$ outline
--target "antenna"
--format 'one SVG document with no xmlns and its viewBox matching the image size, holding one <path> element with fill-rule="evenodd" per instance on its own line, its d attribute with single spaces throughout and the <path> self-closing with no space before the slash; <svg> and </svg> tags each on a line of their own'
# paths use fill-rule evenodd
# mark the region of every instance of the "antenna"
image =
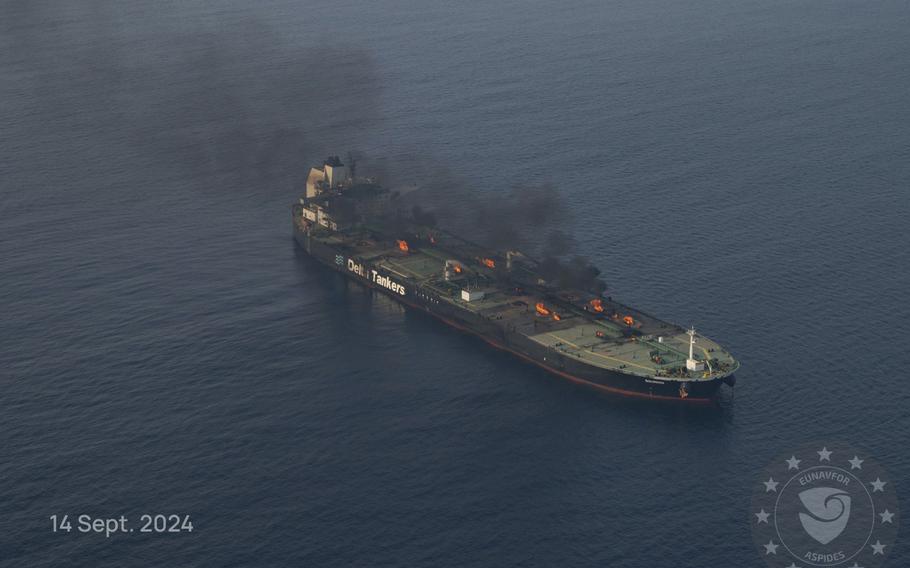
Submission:
<svg viewBox="0 0 910 568">
<path fill-rule="evenodd" d="M 346 158 L 349 165 L 350 176 L 353 181 L 356 176 L 356 160 L 352 151 L 348 151 Z"/>
</svg>

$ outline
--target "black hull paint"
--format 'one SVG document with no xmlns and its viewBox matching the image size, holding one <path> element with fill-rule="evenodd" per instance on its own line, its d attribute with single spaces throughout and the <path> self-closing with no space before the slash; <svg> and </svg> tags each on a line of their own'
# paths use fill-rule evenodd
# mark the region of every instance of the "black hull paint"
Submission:
<svg viewBox="0 0 910 568">
<path fill-rule="evenodd" d="M 558 376 L 584 386 L 612 393 L 646 399 L 705 404 L 713 402 L 724 379 L 689 381 L 685 383 L 685 396 L 681 392 L 682 381 L 658 379 L 617 372 L 589 365 L 542 346 L 523 335 L 509 331 L 495 322 L 458 308 L 446 302 L 433 300 L 434 294 L 428 294 L 419 289 L 409 290 L 404 294 L 394 292 L 350 271 L 347 266 L 347 258 L 344 253 L 294 228 L 295 241 L 301 248 L 318 261 L 363 285 L 375 289 L 408 306 L 428 313 L 453 327 L 476 335 L 495 347 L 509 352 Z"/>
</svg>

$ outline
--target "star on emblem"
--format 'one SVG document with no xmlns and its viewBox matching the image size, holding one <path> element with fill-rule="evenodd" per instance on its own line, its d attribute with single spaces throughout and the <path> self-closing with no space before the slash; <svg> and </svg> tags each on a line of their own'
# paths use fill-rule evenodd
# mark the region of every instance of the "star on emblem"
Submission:
<svg viewBox="0 0 910 568">
<path fill-rule="evenodd" d="M 779 482 L 774 481 L 772 476 L 767 482 L 761 482 L 765 485 L 766 489 L 766 492 L 774 491 L 776 492 Z"/>
<path fill-rule="evenodd" d="M 768 513 L 762 508 L 760 512 L 756 513 L 755 514 L 755 515 L 758 519 L 757 523 L 768 523 L 768 519 L 770 514 Z"/>
<path fill-rule="evenodd" d="M 878 515 L 883 519 L 881 520 L 882 524 L 887 523 L 893 524 L 892 522 L 893 516 L 894 518 L 894 513 L 891 513 L 888 509 L 884 509 L 886 510 Z"/>
<path fill-rule="evenodd" d="M 785 460 L 788 465 L 788 471 L 794 469 L 799 469 L 799 463 L 802 461 L 791 455 L 791 459 Z"/>
<path fill-rule="evenodd" d="M 833 452 L 830 451 L 829 452 L 825 446 L 821 451 L 816 452 L 820 455 L 819 461 L 826 461 L 830 462 L 830 457 Z"/>
<path fill-rule="evenodd" d="M 859 459 L 858 456 L 854 456 L 854 458 L 848 461 L 851 465 L 851 470 L 854 469 L 862 469 L 861 464 L 862 464 L 864 460 Z"/>
<path fill-rule="evenodd" d="M 791 562 L 791 564 L 785 568 L 800 568 L 796 566 L 795 563 Z"/>
<path fill-rule="evenodd" d="M 873 556 L 877 554 L 881 554 L 884 555 L 884 549 L 886 545 L 882 545 L 878 539 L 875 544 L 871 545 L 871 546 L 873 550 Z"/>
<path fill-rule="evenodd" d="M 779 546 L 779 545 L 773 543 L 772 539 L 768 544 L 762 545 L 765 547 L 766 551 L 766 555 L 772 554 L 776 555 L 776 551 Z"/>
<path fill-rule="evenodd" d="M 870 483 L 873 487 L 873 493 L 876 492 L 880 492 L 878 491 L 884 492 L 884 486 L 888 482 L 884 482 L 879 479 L 881 478 L 876 478 L 876 480 Z"/>
<path fill-rule="evenodd" d="M 863 568 L 859 566 L 857 562 L 853 562 L 855 563 L 850 567 L 848 568 Z"/>
</svg>

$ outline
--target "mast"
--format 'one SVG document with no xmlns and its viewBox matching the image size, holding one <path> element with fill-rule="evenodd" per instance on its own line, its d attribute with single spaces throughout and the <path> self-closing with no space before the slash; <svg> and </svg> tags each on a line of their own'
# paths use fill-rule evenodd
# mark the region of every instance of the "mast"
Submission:
<svg viewBox="0 0 910 568">
<path fill-rule="evenodd" d="M 685 332 L 689 335 L 689 349 L 688 358 L 686 362 L 686 368 L 690 371 L 702 371 L 704 368 L 704 363 L 695 359 L 694 356 L 694 346 L 696 341 L 695 338 L 696 333 L 694 326 Z"/>
</svg>

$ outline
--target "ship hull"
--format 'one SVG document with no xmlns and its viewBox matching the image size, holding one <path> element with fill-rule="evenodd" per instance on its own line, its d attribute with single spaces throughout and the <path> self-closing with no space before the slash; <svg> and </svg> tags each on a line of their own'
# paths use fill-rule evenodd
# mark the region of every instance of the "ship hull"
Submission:
<svg viewBox="0 0 910 568">
<path fill-rule="evenodd" d="M 680 402 L 690 404 L 709 404 L 714 401 L 724 379 L 689 381 L 671 380 L 624 373 L 589 365 L 539 344 L 522 334 L 511 332 L 495 323 L 458 309 L 446 302 L 434 301 L 433 297 L 418 290 L 408 290 L 391 283 L 381 271 L 347 257 L 344 252 L 294 227 L 294 237 L 298 245 L 314 259 L 360 284 L 385 294 L 402 304 L 430 315 L 459 330 L 476 335 L 495 348 L 508 352 L 557 376 L 581 386 L 612 394 L 658 401 Z"/>
</svg>

